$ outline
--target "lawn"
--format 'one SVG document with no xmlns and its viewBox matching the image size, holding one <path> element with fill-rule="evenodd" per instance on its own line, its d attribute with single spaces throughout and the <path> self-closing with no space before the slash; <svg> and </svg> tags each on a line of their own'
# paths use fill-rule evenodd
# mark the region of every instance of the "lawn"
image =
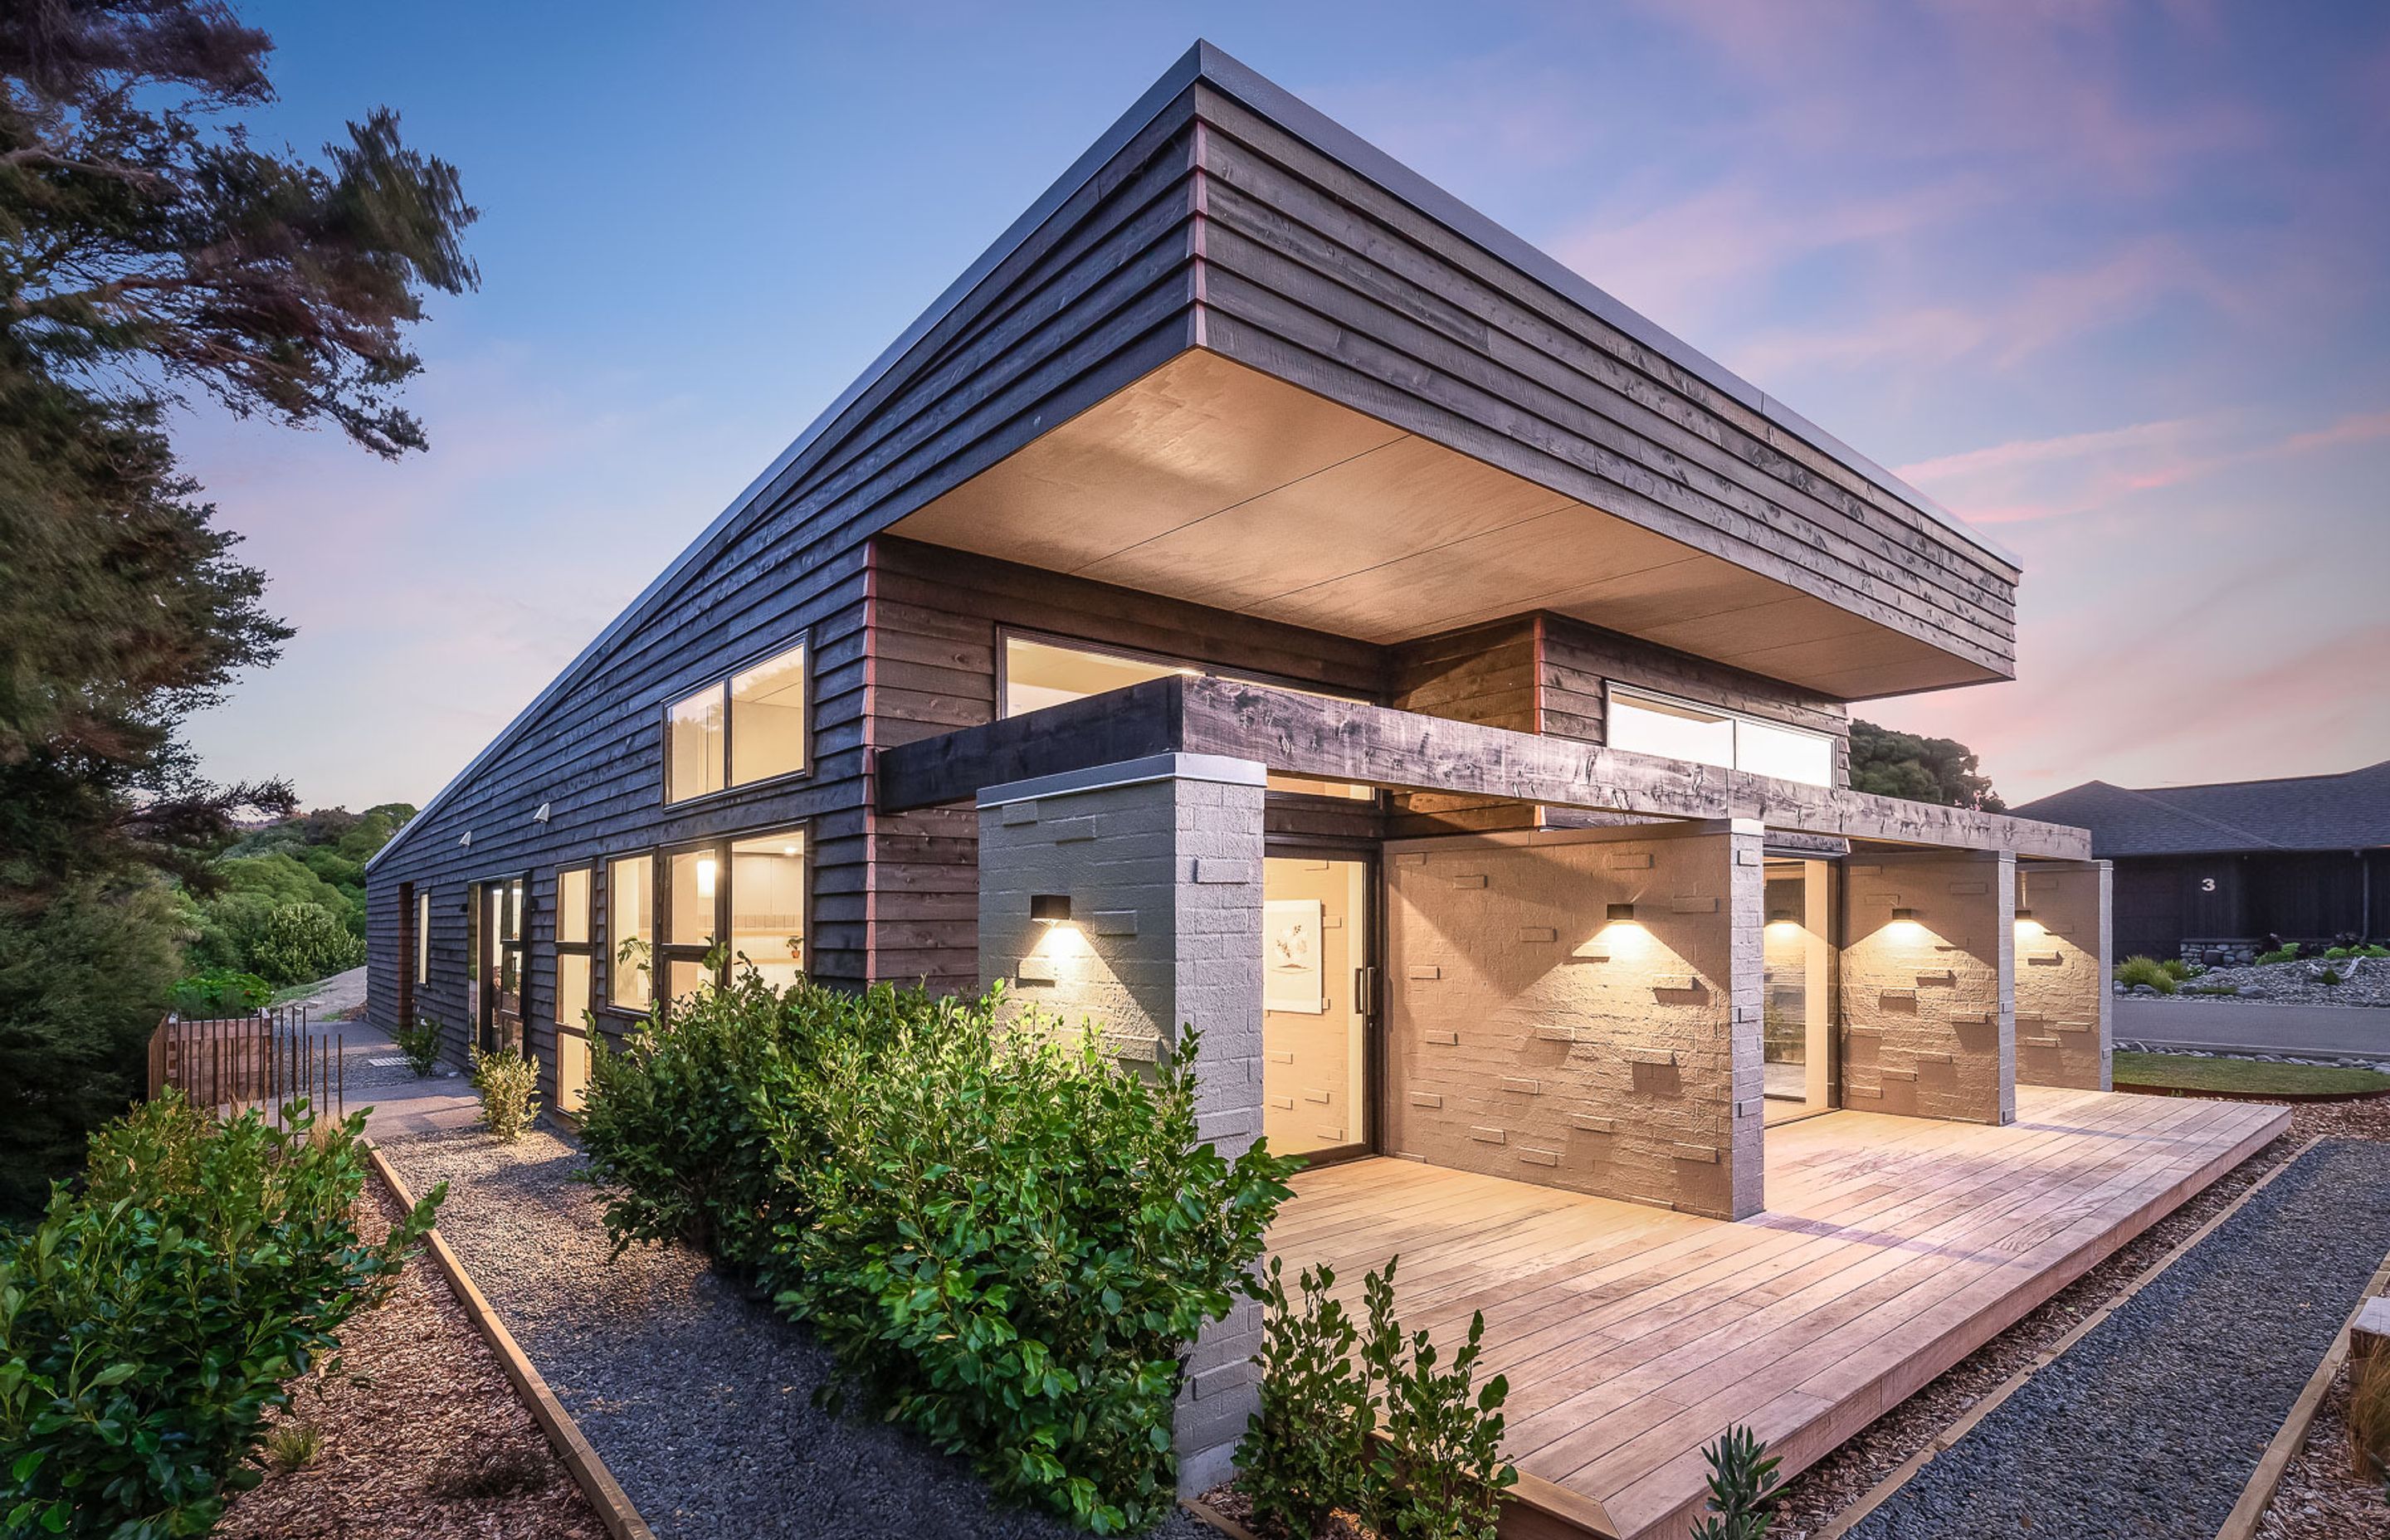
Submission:
<svg viewBox="0 0 2390 1540">
<path fill-rule="evenodd" d="M 2365 1069 L 2262 1062 L 2249 1060 L 2120 1051 L 2114 1055 L 2114 1078 L 2118 1084 L 2247 1093 L 2255 1095 L 2325 1094 L 2390 1090 L 2390 1075 Z"/>
</svg>

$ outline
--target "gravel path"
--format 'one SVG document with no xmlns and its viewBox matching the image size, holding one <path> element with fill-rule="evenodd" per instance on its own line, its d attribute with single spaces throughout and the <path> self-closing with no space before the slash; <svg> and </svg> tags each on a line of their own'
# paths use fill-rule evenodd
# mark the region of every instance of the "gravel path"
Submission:
<svg viewBox="0 0 2390 1540">
<path fill-rule="evenodd" d="M 2193 1251 L 2021 1389 L 1849 1533 L 1857 1540 L 1938 1540 L 1950 1535 L 2035 1535 L 2040 1540 L 2105 1540 L 2121 1534 L 2157 1540 L 2208 1540 L 2224 1521 L 2262 1454 L 2390 1245 L 2390 1145 L 2329 1140 L 2312 1149 Z"/>
<path fill-rule="evenodd" d="M 611 1262 L 590 1189 L 570 1180 L 583 1161 L 570 1136 L 542 1127 L 509 1148 L 471 1128 L 380 1127 L 375 1133 L 387 1155 L 418 1192 L 443 1179 L 451 1185 L 439 1226 L 658 1535 L 668 1537 L 880 1537 L 1059 1540 L 1080 1533 L 1042 1513 L 998 1506 L 963 1462 L 938 1454 L 904 1430 L 860 1416 L 832 1418 L 811 1405 L 829 1357 L 803 1334 L 714 1277 L 700 1255 L 683 1248 L 633 1251 Z M 1173 1540 L 1201 1540 L 1214 1534 L 1180 1512 L 1152 1533 Z"/>
</svg>

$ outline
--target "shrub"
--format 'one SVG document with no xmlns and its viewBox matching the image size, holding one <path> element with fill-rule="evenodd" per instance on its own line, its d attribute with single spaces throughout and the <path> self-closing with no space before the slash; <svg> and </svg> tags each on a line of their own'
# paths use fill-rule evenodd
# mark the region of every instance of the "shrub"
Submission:
<svg viewBox="0 0 2390 1540">
<path fill-rule="evenodd" d="M 2345 960 L 2354 955 L 2350 947 L 2335 945 L 2325 949 L 2321 956 L 2328 960 Z"/>
<path fill-rule="evenodd" d="M 265 1440 L 265 1454 L 268 1460 L 278 1469 L 289 1471 L 313 1465 L 321 1457 L 322 1431 L 314 1423 L 295 1418 L 278 1423 Z"/>
<path fill-rule="evenodd" d="M 2353 956 L 2370 958 L 2390 958 L 2390 948 L 2378 943 L 2369 943 L 2354 950 Z"/>
<path fill-rule="evenodd" d="M 579 1130 L 590 1180 L 607 1195 L 604 1218 L 617 1253 L 635 1242 L 684 1241 L 708 1249 L 718 1262 L 742 1276 L 757 1272 L 780 1226 L 803 1224 L 807 1211 L 782 1152 L 816 1160 L 826 1138 L 816 1111 L 823 1046 L 835 1040 L 872 1052 L 901 1030 L 928 1030 L 942 1007 L 923 992 L 880 985 L 861 995 L 803 983 L 777 993 L 747 969 L 728 987 L 675 1004 L 668 1031 L 646 1026 L 616 1053 L 593 1034 L 587 1094 Z"/>
<path fill-rule="evenodd" d="M 2145 956 L 2134 956 L 2116 967 L 2115 976 L 2117 981 L 2130 986 L 2148 985 L 2162 994 L 2171 995 L 2177 991 L 2178 982 L 2174 974 L 2155 959 Z"/>
<path fill-rule="evenodd" d="M 247 1016 L 267 1006 L 274 991 L 266 980 L 255 974 L 218 968 L 203 970 L 178 981 L 169 1000 L 172 1010 L 186 1017 L 205 1018 Z"/>
<path fill-rule="evenodd" d="M 2289 943 L 2278 949 L 2258 953 L 2254 960 L 2259 965 L 2276 964 L 2295 960 L 2299 955 L 2296 943 Z"/>
<path fill-rule="evenodd" d="M 2365 1360 L 2352 1361 L 2350 1394 L 2345 1421 L 2353 1469 L 2360 1479 L 2390 1482 L 2390 1354 L 2377 1350 Z"/>
<path fill-rule="evenodd" d="M 993 994 L 899 1020 L 882 1042 L 839 1034 L 819 1043 L 812 1109 L 791 1125 L 782 1152 L 803 1217 L 780 1226 L 767 1270 L 782 1310 L 809 1325 L 836 1354 L 842 1383 L 872 1386 L 887 1412 L 944 1449 L 967 1455 L 1000 1495 L 1039 1502 L 1101 1534 L 1144 1527 L 1170 1510 L 1176 1470 L 1171 1435 L 1184 1343 L 1256 1287 L 1251 1276 L 1292 1165 L 1258 1144 L 1232 1163 L 1197 1137 L 1192 1033 L 1148 1075 L 1106 1055 L 1092 1029 L 1072 1045 L 1028 1027 L 999 1031 Z"/>
<path fill-rule="evenodd" d="M 1703 1453 L 1710 1468 L 1704 1506 L 1708 1515 L 1694 1527 L 1691 1540 L 1765 1540 L 1772 1520 L 1780 1458 L 1766 1455 L 1766 1445 L 1747 1428 L 1734 1425 Z"/>
<path fill-rule="evenodd" d="M 1279 1259 L 1271 1258 L 1264 1287 L 1265 1324 L 1260 1405 L 1235 1456 L 1257 1521 L 1282 1534 L 1308 1540 L 1338 1508 L 1358 1511 L 1364 1500 L 1361 1478 L 1369 1466 L 1369 1444 L 1378 1402 L 1363 1371 L 1352 1361 L 1359 1332 L 1341 1303 L 1329 1296 L 1335 1278 L 1331 1267 L 1299 1274 L 1300 1309 L 1289 1301 Z"/>
<path fill-rule="evenodd" d="M 256 1484 L 262 1473 L 247 1461 L 261 1442 L 269 1412 L 289 1407 L 290 1383 L 336 1349 L 341 1326 L 385 1291 L 443 1194 L 437 1188 L 378 1244 L 362 1241 L 352 1214 L 364 1180 L 361 1113 L 339 1124 L 320 1124 L 302 1108 L 288 1128 L 252 1113 L 218 1124 L 170 1095 L 107 1127 L 92 1138 L 83 1194 L 58 1187 L 40 1224 L 0 1249 L 0 1530 L 118 1537 L 201 1534 L 215 1521 L 225 1493 Z"/>
<path fill-rule="evenodd" d="M 1397 1258 L 1363 1278 L 1368 1328 L 1364 1337 L 1331 1298 L 1332 1270 L 1303 1273 L 1299 1313 L 1285 1295 L 1281 1270 L 1274 1258 L 1264 1290 L 1266 1313 L 1261 1408 L 1235 1457 L 1256 1517 L 1302 1540 L 1337 1508 L 1355 1511 L 1368 1529 L 1394 1540 L 1494 1540 L 1501 1492 L 1517 1481 L 1516 1471 L 1499 1457 L 1508 1381 L 1499 1375 L 1477 1388 L 1473 1373 L 1482 1354 L 1483 1315 L 1474 1315 L 1467 1339 L 1446 1369 L 1437 1369 L 1439 1354 L 1426 1332 L 1406 1334 L 1393 1312 Z"/>
<path fill-rule="evenodd" d="M 319 904 L 303 902 L 279 904 L 268 913 L 262 931 L 249 948 L 253 969 L 276 985 L 304 983 L 359 966 L 365 959 L 365 943 L 349 930 L 340 916 Z"/>
<path fill-rule="evenodd" d="M 2157 966 L 2171 979 L 2178 983 L 2193 976 L 2200 970 L 2193 965 L 2178 957 L 2173 957 L 2160 960 Z"/>
<path fill-rule="evenodd" d="M 482 1123 L 500 1142 L 516 1142 L 530 1126 L 539 1110 L 537 1090 L 539 1071 L 536 1061 L 508 1048 L 486 1054 L 476 1046 L 469 1046 L 471 1083 L 480 1096 Z"/>
<path fill-rule="evenodd" d="M 411 1026 L 402 1023 L 392 1029 L 393 1043 L 407 1060 L 414 1073 L 419 1077 L 430 1075 L 440 1061 L 443 1028 L 437 1020 L 422 1016 Z"/>
<path fill-rule="evenodd" d="M 2319 982 L 2327 986 L 2336 986 L 2345 982 L 2343 976 L 2337 969 L 2327 968 L 2322 969 L 2319 977 Z"/>
<path fill-rule="evenodd" d="M 1474 1313 L 1466 1340 L 1446 1369 L 1437 1370 L 1438 1353 L 1425 1330 L 1406 1336 L 1393 1312 L 1394 1259 L 1363 1280 L 1368 1322 L 1360 1358 L 1385 1392 L 1385 1437 L 1377 1445 L 1365 1495 L 1364 1521 L 1390 1540 L 1496 1540 L 1501 1491 L 1516 1482 L 1517 1472 L 1499 1458 L 1508 1380 L 1498 1374 L 1472 1392 L 1474 1370 L 1482 1355 L 1483 1313 Z"/>
<path fill-rule="evenodd" d="M 70 1176 L 80 1166 L 91 1133 L 122 1113 L 143 1090 L 146 1046 L 182 968 L 177 956 L 177 921 L 170 891 L 146 878 L 120 883 L 88 879 L 67 883 L 37 909 L 0 903 L 0 1222 L 38 1217 L 49 1199 L 51 1181 Z"/>
</svg>

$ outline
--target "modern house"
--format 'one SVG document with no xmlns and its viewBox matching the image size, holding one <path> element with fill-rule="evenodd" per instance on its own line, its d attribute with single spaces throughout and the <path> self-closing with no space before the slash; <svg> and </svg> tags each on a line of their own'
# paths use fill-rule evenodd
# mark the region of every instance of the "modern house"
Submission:
<svg viewBox="0 0 2390 1540">
<path fill-rule="evenodd" d="M 1491 1366 L 1510 1375 L 1518 1534 L 1662 1534 L 1700 1501 L 1702 1443 L 1743 1421 L 1800 1469 L 2280 1131 L 2279 1109 L 2109 1095 L 2108 873 L 2079 829 L 1853 792 L 1845 770 L 1849 702 L 2011 675 L 2017 563 L 1912 488 L 1235 61 L 1200 44 L 1152 87 L 377 858 L 370 871 L 373 1018 L 432 1015 L 463 1038 L 526 1044 L 567 1110 L 579 1095 L 588 1026 L 614 1033 L 706 983 L 716 942 L 775 976 L 1010 985 L 1014 1001 L 1100 1024 L 1130 1057 L 1198 1028 L 1205 1134 L 1233 1150 L 1257 1136 L 1313 1158 L 1272 1238 L 1293 1264 L 1333 1259 L 1348 1284 L 1400 1251 L 1405 1318 L 1450 1333 L 1484 1310 Z M 1250 1309 L 1191 1346 L 1178 1431 L 1188 1482 L 1218 1477 L 1253 1402 Z"/>
<path fill-rule="evenodd" d="M 2342 774 L 2132 789 L 2095 780 L 2034 802 L 2019 814 L 2088 830 L 2094 855 L 2113 863 L 2115 943 L 2120 953 L 2211 962 L 2243 958 L 2267 945 L 2268 938 L 2326 944 L 2346 938 L 2371 940 L 2390 932 L 2390 760 Z"/>
</svg>

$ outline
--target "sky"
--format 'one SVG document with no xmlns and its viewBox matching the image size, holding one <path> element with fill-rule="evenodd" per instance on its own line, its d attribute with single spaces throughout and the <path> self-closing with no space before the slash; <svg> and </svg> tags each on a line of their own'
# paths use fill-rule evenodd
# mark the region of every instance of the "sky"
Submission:
<svg viewBox="0 0 2390 1540">
<path fill-rule="evenodd" d="M 456 164 L 482 217 L 469 236 L 481 289 L 435 302 L 412 340 L 428 366 L 407 393 L 432 447 L 389 465 L 341 439 L 194 408 L 176 441 L 298 636 L 189 729 L 215 777 L 289 776 L 308 806 L 428 800 L 1198 36 L 1208 38 L 1960 512 L 2023 558 L 2016 681 L 1862 705 L 1871 721 L 1968 742 L 2011 802 L 2097 777 L 2132 786 L 2333 772 L 2390 757 L 2390 6 L 2022 0 L 1651 0 L 1647 4 L 583 6 L 424 3 L 405 6 L 241 4 L 275 37 L 277 99 L 255 132 L 311 150 L 378 104 L 399 110 L 409 141 Z"/>
</svg>

